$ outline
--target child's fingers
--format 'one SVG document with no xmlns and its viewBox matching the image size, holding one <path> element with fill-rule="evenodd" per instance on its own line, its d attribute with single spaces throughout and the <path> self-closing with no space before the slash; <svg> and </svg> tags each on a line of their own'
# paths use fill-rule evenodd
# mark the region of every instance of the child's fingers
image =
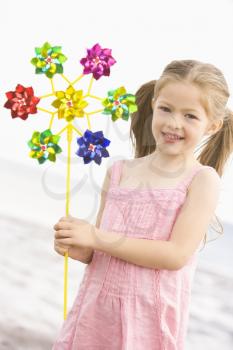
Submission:
<svg viewBox="0 0 233 350">
<path fill-rule="evenodd" d="M 68 252 L 68 248 L 64 248 L 66 247 L 60 245 L 56 243 L 56 240 L 54 243 L 54 248 L 57 253 L 61 255 L 65 255 L 66 252 Z"/>
<path fill-rule="evenodd" d="M 59 220 L 59 222 L 55 224 L 53 228 L 56 230 L 68 230 L 72 228 L 72 224 L 69 222 L 63 222 L 65 221 L 61 222 Z"/>
<path fill-rule="evenodd" d="M 76 218 L 69 215 L 67 217 L 63 217 L 52 227 L 56 230 L 60 228 L 60 229 L 65 228 L 65 229 L 67 228 L 69 229 L 70 227 L 68 225 L 76 222 L 77 219 Z"/>
<path fill-rule="evenodd" d="M 61 230 L 60 229 L 56 231 L 55 232 L 54 238 L 55 237 L 57 239 L 68 238 L 72 237 L 72 231 L 70 230 L 63 230 L 65 229 Z"/>
<path fill-rule="evenodd" d="M 59 245 L 63 245 L 64 246 L 69 247 L 73 246 L 73 239 L 71 238 L 58 238 L 60 239 L 56 239 L 56 240 Z"/>
<path fill-rule="evenodd" d="M 67 250 L 69 247 L 70 249 L 70 246 L 63 243 L 63 244 L 58 241 L 59 240 L 54 240 L 54 245 L 55 245 L 60 248 Z"/>
<path fill-rule="evenodd" d="M 70 222 L 74 221 L 75 218 L 70 215 L 69 215 L 65 217 L 63 217 L 58 221 L 67 222 L 67 221 Z"/>
</svg>

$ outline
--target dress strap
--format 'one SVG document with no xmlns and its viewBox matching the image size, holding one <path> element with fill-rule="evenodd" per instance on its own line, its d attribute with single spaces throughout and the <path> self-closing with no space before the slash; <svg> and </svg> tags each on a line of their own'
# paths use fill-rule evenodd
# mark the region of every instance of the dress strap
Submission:
<svg viewBox="0 0 233 350">
<path fill-rule="evenodd" d="M 181 188 L 186 191 L 188 190 L 188 188 L 196 174 L 203 169 L 209 168 L 214 171 L 216 172 L 215 168 L 211 167 L 212 166 L 202 165 L 198 165 L 193 169 L 192 169 L 191 173 L 182 181 L 178 187 Z"/>
<path fill-rule="evenodd" d="M 118 186 L 120 180 L 122 169 L 123 164 L 123 160 L 118 160 L 113 163 L 111 171 L 111 181 L 110 183 L 111 187 L 115 187 Z"/>
</svg>

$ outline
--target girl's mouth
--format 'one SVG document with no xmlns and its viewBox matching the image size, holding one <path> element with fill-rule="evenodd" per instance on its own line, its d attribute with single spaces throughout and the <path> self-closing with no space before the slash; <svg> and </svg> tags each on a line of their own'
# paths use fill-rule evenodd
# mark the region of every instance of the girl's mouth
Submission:
<svg viewBox="0 0 233 350">
<path fill-rule="evenodd" d="M 182 141 L 184 138 L 177 137 L 173 136 L 171 136 L 162 132 L 163 137 L 166 143 L 176 143 Z"/>
</svg>

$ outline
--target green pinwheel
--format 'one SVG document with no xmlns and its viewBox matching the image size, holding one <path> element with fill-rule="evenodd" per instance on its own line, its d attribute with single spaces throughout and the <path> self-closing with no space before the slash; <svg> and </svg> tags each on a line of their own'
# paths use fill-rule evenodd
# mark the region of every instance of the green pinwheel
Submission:
<svg viewBox="0 0 233 350">
<path fill-rule="evenodd" d="M 62 151 L 61 147 L 57 144 L 61 136 L 55 135 L 54 136 L 49 128 L 41 133 L 37 131 L 34 132 L 31 139 L 28 142 L 28 146 L 29 146 L 31 150 L 29 154 L 30 157 L 33 158 L 37 159 L 40 164 L 44 163 L 47 160 L 54 162 L 56 161 L 56 154 L 61 153 Z"/>
<path fill-rule="evenodd" d="M 108 91 L 108 97 L 106 98 L 102 101 L 102 105 L 105 107 L 103 111 L 103 114 L 111 114 L 112 116 L 112 120 L 115 121 L 120 118 L 121 118 L 127 121 L 129 118 L 130 113 L 136 112 L 137 110 L 136 99 L 135 95 L 129 94 L 123 86 L 122 86 L 114 90 Z"/>
<path fill-rule="evenodd" d="M 35 73 L 38 74 L 44 74 L 49 78 L 51 78 L 57 73 L 63 74 L 63 68 L 62 64 L 67 60 L 67 58 L 61 51 L 61 46 L 56 46 L 52 47 L 48 42 L 45 42 L 41 48 L 36 47 L 35 49 L 36 57 L 32 58 L 31 62 L 36 68 Z"/>
</svg>

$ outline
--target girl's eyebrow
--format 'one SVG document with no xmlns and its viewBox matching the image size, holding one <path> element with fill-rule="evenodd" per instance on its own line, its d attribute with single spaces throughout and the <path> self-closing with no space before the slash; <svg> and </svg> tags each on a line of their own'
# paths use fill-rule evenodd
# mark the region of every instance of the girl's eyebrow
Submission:
<svg viewBox="0 0 233 350">
<path fill-rule="evenodd" d="M 201 114 L 200 111 L 197 110 L 193 108 L 185 108 L 181 110 L 184 111 L 193 111 L 199 114 Z M 159 103 L 164 103 L 170 106 L 170 107 L 174 107 L 172 105 L 164 100 L 160 100 Z"/>
</svg>

